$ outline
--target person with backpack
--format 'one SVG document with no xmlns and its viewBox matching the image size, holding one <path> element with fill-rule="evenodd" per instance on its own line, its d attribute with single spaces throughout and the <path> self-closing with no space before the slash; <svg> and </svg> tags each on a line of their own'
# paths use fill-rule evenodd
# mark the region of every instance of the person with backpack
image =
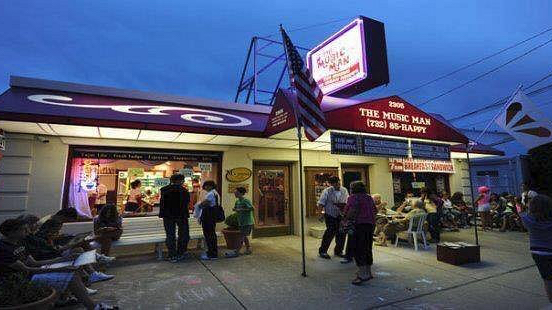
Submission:
<svg viewBox="0 0 552 310">
<path fill-rule="evenodd" d="M 220 214 L 221 210 L 221 205 L 220 196 L 216 190 L 216 182 L 209 180 L 204 182 L 202 187 L 206 192 L 206 194 L 203 201 L 196 206 L 199 212 L 194 212 L 199 220 L 201 224 L 205 241 L 208 250 L 200 256 L 201 260 L 214 260 L 218 258 L 218 251 L 216 229 L 216 223 L 221 221 L 220 219 L 224 220 L 224 214 Z"/>
<path fill-rule="evenodd" d="M 184 179 L 183 174 L 175 174 L 171 176 L 171 183 L 160 190 L 160 206 L 159 217 L 162 218 L 166 235 L 166 244 L 168 251 L 168 260 L 174 263 L 185 259 L 187 250 L 188 243 L 190 239 L 188 222 L 189 216 L 188 206 L 190 201 L 190 195 L 187 189 L 182 186 Z M 178 229 L 178 238 L 175 237 L 177 227 Z"/>
</svg>

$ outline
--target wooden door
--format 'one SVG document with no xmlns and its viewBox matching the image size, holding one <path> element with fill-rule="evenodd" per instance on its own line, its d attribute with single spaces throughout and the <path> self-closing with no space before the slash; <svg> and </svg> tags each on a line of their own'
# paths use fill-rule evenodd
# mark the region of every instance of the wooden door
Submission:
<svg viewBox="0 0 552 310">
<path fill-rule="evenodd" d="M 306 204 L 306 216 L 311 217 L 316 216 L 317 206 L 318 201 L 321 194 L 323 190 L 329 186 L 329 177 L 338 175 L 338 168 L 312 167 L 306 167 L 305 170 Z"/>
<path fill-rule="evenodd" d="M 255 228 L 253 233 L 254 237 L 261 236 L 267 236 L 288 235 L 292 233 L 292 220 L 290 167 L 286 164 L 257 164 L 254 166 L 253 193 L 253 201 L 255 208 Z"/>
</svg>

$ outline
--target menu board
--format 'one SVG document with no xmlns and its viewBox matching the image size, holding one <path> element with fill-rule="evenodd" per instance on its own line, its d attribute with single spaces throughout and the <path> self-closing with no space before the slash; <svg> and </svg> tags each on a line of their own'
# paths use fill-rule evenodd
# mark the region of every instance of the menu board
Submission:
<svg viewBox="0 0 552 310">
<path fill-rule="evenodd" d="M 389 157 L 393 156 L 406 157 L 408 156 L 408 142 L 401 140 L 383 139 L 368 137 L 362 137 L 362 143 L 363 147 L 361 151 L 362 155 L 373 156 L 378 156 Z"/>
<path fill-rule="evenodd" d="M 346 134 L 330 132 L 331 142 L 331 153 L 333 154 L 356 155 L 360 155 L 360 136 L 358 135 Z"/>
<path fill-rule="evenodd" d="M 331 154 L 356 155 L 371 156 L 394 157 L 408 157 L 408 142 L 403 140 L 385 139 L 366 136 L 331 132 Z"/>
<path fill-rule="evenodd" d="M 450 148 L 448 145 L 436 144 L 432 144 L 416 142 L 412 142 L 411 145 L 412 157 L 415 158 L 443 159 L 450 159 Z"/>
</svg>

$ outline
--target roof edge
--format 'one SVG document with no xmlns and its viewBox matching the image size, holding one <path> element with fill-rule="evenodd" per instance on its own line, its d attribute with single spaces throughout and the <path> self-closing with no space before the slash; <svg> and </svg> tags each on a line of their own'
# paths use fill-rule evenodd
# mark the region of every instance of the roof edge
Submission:
<svg viewBox="0 0 552 310">
<path fill-rule="evenodd" d="M 10 75 L 10 87 L 36 88 L 37 89 L 51 90 L 76 93 L 114 97 L 161 102 L 175 104 L 182 104 L 196 106 L 205 107 L 205 104 L 199 104 L 198 102 L 208 103 L 209 107 L 213 107 L 223 109 L 244 111 L 256 113 L 270 114 L 272 108 L 268 106 L 239 104 L 239 103 L 219 101 L 218 100 L 190 97 L 186 97 L 134 90 L 129 90 L 111 87 L 91 85 L 41 79 L 18 76 Z"/>
</svg>

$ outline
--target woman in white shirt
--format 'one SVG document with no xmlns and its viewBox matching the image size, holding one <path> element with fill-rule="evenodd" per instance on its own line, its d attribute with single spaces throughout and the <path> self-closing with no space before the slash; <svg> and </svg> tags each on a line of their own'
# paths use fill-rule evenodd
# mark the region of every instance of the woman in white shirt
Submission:
<svg viewBox="0 0 552 310">
<path fill-rule="evenodd" d="M 141 186 L 141 182 L 140 180 L 136 180 L 132 182 L 131 181 L 130 187 L 131 185 L 131 190 L 129 191 L 128 196 L 127 202 L 125 207 L 125 211 L 128 212 L 137 212 L 140 210 L 140 206 L 142 201 Z"/>
<path fill-rule="evenodd" d="M 218 258 L 218 251 L 216 231 L 216 220 L 214 211 L 215 207 L 221 203 L 220 196 L 216 190 L 216 183 L 213 181 L 205 181 L 202 187 L 206 192 L 204 200 L 195 207 L 200 211 L 193 213 L 197 216 L 199 216 L 203 231 L 205 242 L 207 246 L 207 251 L 201 255 L 201 260 L 212 260 Z"/>
</svg>

